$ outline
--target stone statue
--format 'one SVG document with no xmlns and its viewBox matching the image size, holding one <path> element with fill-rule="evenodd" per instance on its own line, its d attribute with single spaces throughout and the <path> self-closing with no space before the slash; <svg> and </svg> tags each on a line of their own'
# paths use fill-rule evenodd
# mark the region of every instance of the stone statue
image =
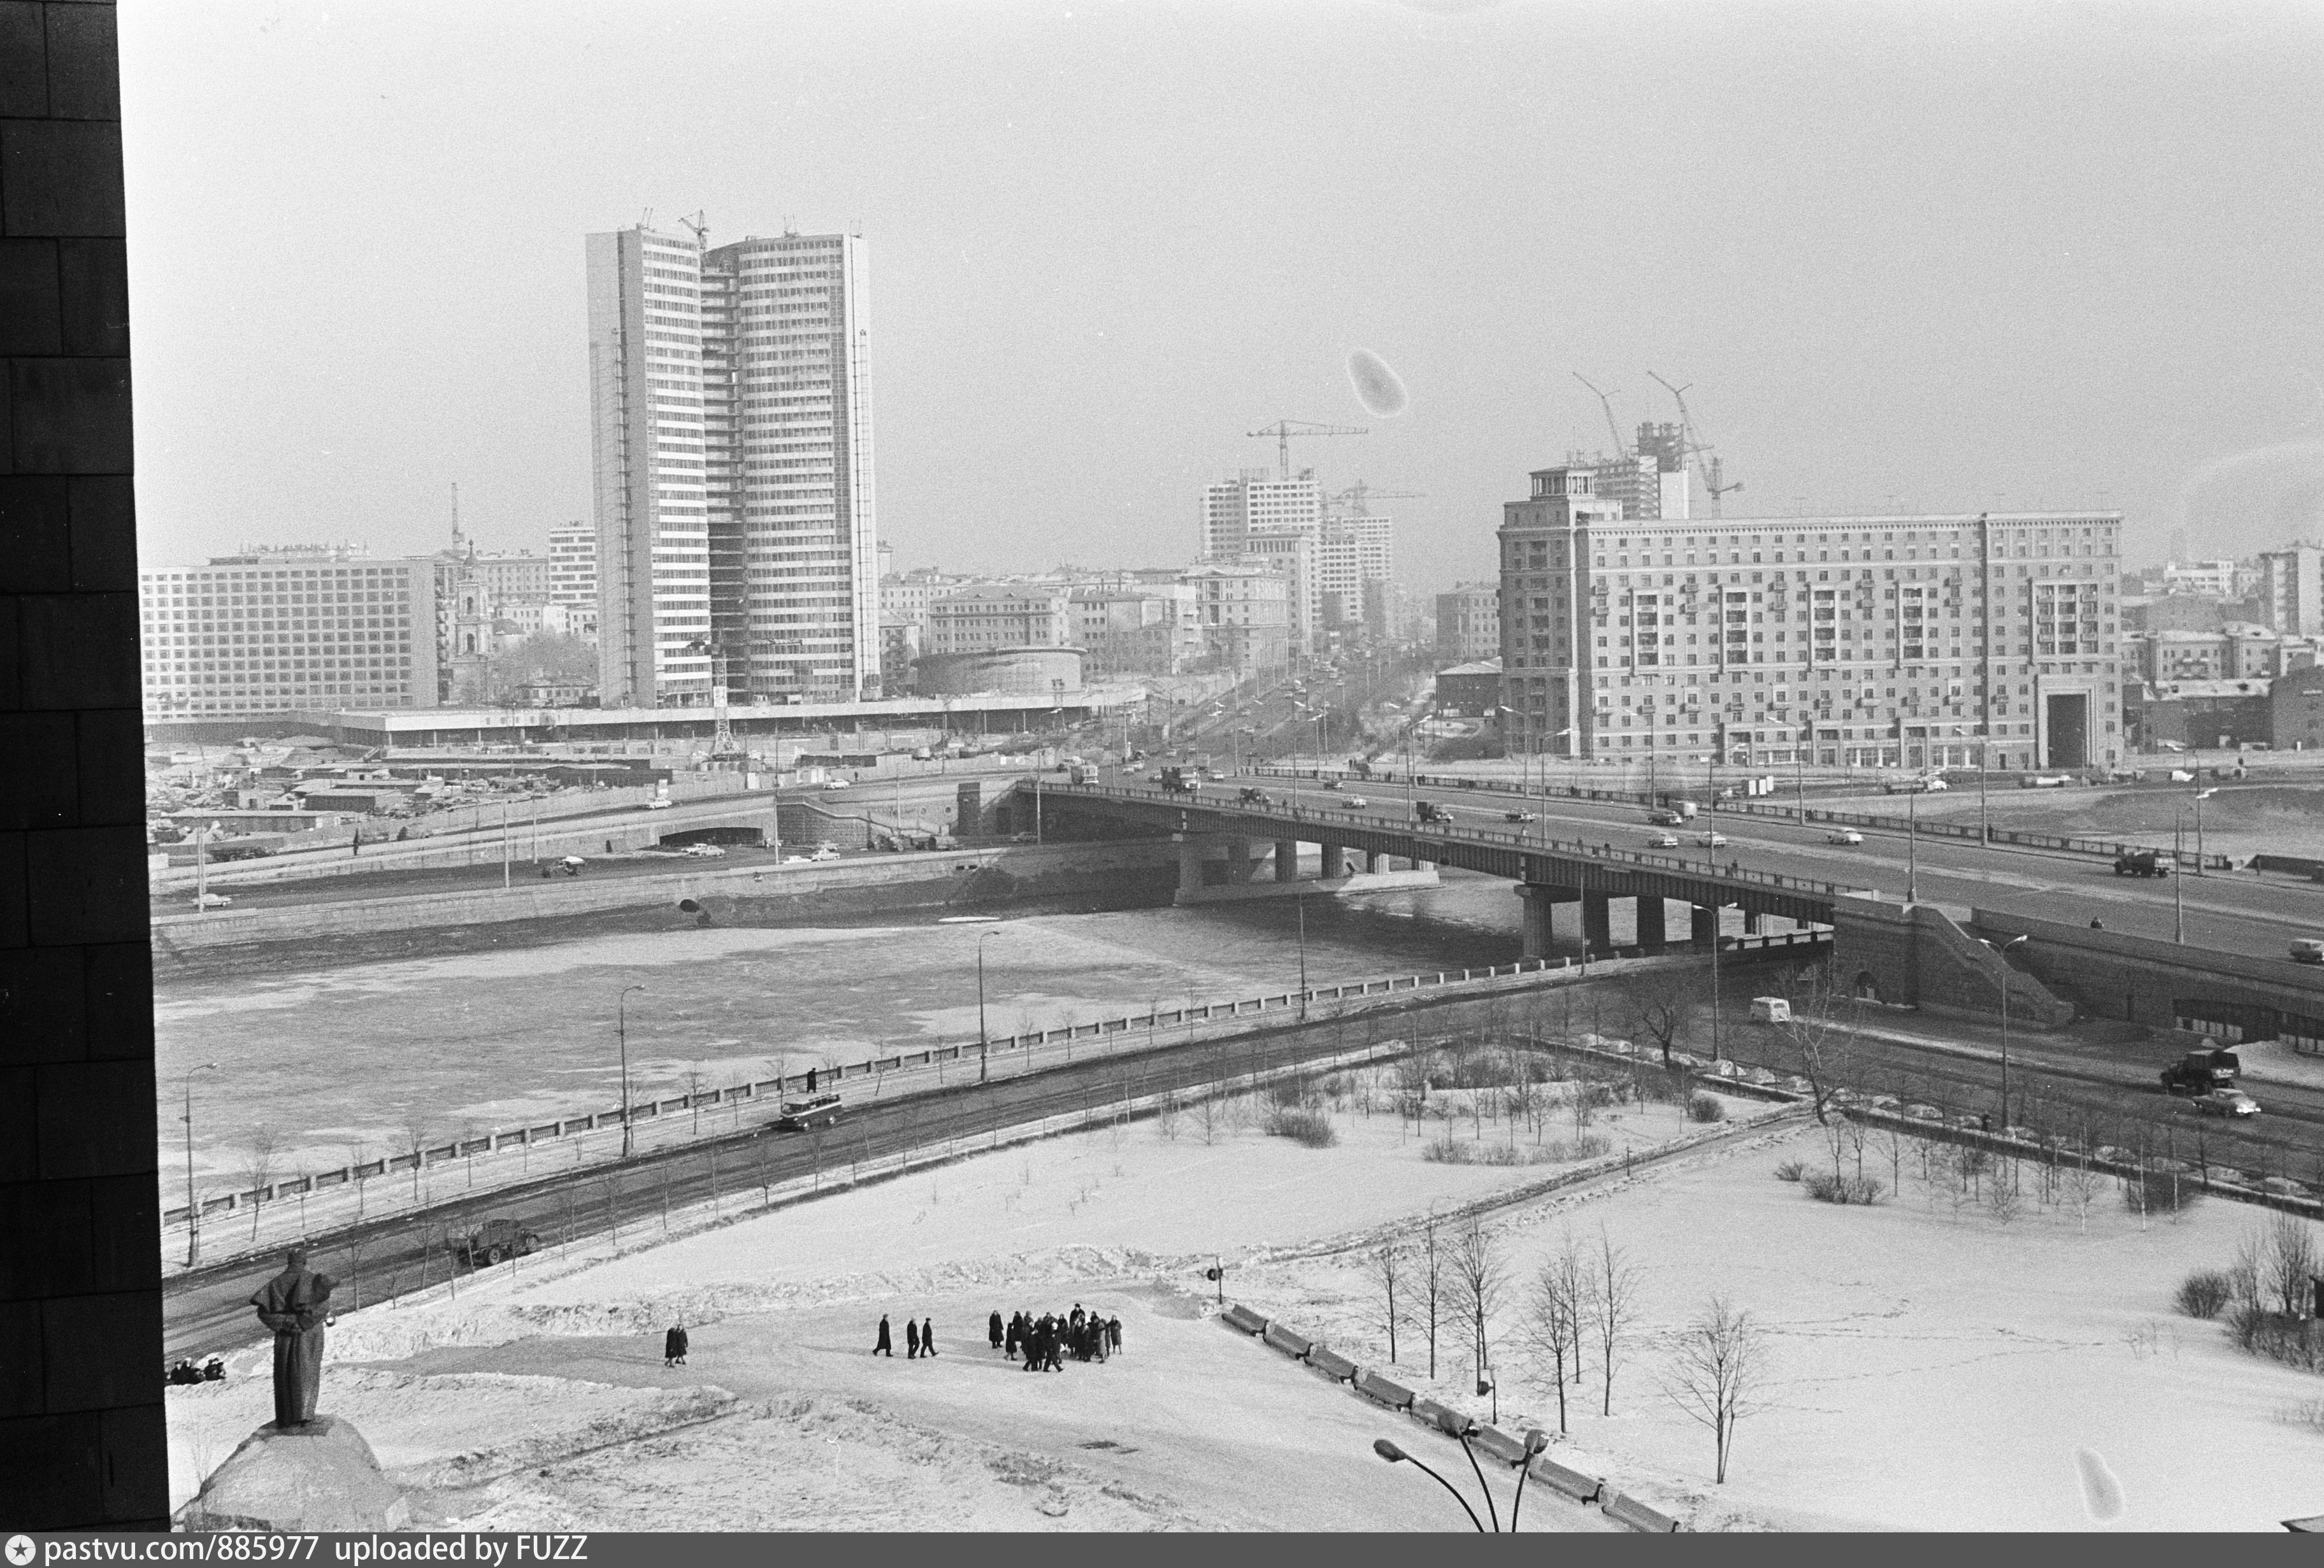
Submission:
<svg viewBox="0 0 2324 1568">
<path fill-rule="evenodd" d="M 250 1298 L 261 1322 L 274 1334 L 273 1380 L 276 1428 L 288 1430 L 300 1428 L 315 1419 L 325 1340 L 326 1304 L 336 1283 L 331 1277 L 308 1270 L 306 1248 L 296 1245 L 288 1252 L 285 1269 Z"/>
</svg>

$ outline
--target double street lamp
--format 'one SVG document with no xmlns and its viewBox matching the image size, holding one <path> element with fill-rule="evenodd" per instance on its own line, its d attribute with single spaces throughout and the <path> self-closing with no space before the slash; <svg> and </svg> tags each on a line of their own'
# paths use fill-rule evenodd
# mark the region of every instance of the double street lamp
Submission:
<svg viewBox="0 0 2324 1568">
<path fill-rule="evenodd" d="M 2198 874 L 2201 874 L 2203 843 L 2200 821 L 2201 802 L 2218 792 L 2215 787 L 2195 792 L 2190 802 L 2178 808 L 2174 817 L 2173 889 L 2174 902 L 2174 942 L 2184 943 L 2183 917 L 2183 828 L 2188 812 L 2191 809 L 2195 815 L 2198 842 Z"/>
<path fill-rule="evenodd" d="M 187 1069 L 182 1076 L 184 1138 L 188 1208 L 189 1238 L 187 1265 L 189 1269 L 197 1265 L 198 1255 L 198 1226 L 200 1206 L 194 1178 L 190 1087 L 191 1077 L 201 1071 L 216 1069 L 217 1063 L 202 1063 Z"/>
<path fill-rule="evenodd" d="M 623 987 L 617 1003 L 617 1035 L 620 1050 L 622 1105 L 621 1115 L 622 1132 L 622 1158 L 627 1160 L 633 1153 L 633 1124 L 630 1079 L 626 1049 L 626 997 L 631 992 L 647 989 L 641 982 Z"/>
</svg>

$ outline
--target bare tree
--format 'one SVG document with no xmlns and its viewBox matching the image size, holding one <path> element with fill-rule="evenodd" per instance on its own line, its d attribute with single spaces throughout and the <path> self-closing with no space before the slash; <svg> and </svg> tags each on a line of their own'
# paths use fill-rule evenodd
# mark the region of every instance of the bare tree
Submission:
<svg viewBox="0 0 2324 1568">
<path fill-rule="evenodd" d="M 1686 1038 L 1703 997 L 1701 983 L 1694 976 L 1661 973 L 1628 977 L 1616 986 L 1614 994 L 1620 1026 L 1635 1040 L 1649 1041 L 1658 1049 L 1664 1067 L 1670 1067 L 1674 1049 Z"/>
<path fill-rule="evenodd" d="M 2278 1212 L 2270 1215 L 2266 1236 L 2266 1260 L 2262 1280 L 2264 1289 L 2275 1297 L 2278 1310 L 2288 1318 L 2303 1316 L 2320 1270 L 2324 1270 L 2324 1261 L 2319 1261 L 2314 1233 L 2307 1221 L 2289 1213 Z"/>
<path fill-rule="evenodd" d="M 1581 1252 L 1569 1233 L 1559 1251 L 1544 1260 L 1533 1280 L 1525 1324 L 1535 1351 L 1535 1380 L 1552 1388 L 1557 1399 L 1560 1434 L 1567 1433 L 1567 1391 L 1579 1371 L 1575 1338 L 1585 1291 L 1583 1265 Z"/>
<path fill-rule="evenodd" d="M 253 1190 L 252 1220 L 252 1238 L 254 1244 L 257 1238 L 260 1213 L 273 1178 L 282 1146 L 281 1136 L 272 1126 L 262 1124 L 246 1134 L 241 1145 L 244 1160 L 242 1172 Z"/>
<path fill-rule="evenodd" d="M 1722 1485 L 1727 1477 L 1735 1428 L 1741 1418 L 1757 1409 L 1757 1396 L 1765 1369 L 1762 1331 L 1748 1312 L 1731 1307 L 1722 1296 L 1714 1295 L 1679 1337 L 1665 1385 L 1666 1393 L 1682 1410 L 1713 1432 L 1716 1455 L 1715 1481 Z"/>
<path fill-rule="evenodd" d="M 428 1145 L 434 1136 L 434 1130 L 429 1119 L 420 1112 L 414 1111 L 405 1115 L 399 1128 L 401 1137 L 413 1160 L 413 1198 L 416 1203 L 421 1197 L 421 1172 Z"/>
<path fill-rule="evenodd" d="M 1379 1290 L 1379 1325 L 1386 1330 L 1389 1358 L 1392 1364 L 1397 1361 L 1397 1332 L 1401 1318 L 1397 1295 L 1399 1284 L 1404 1280 L 1407 1259 L 1404 1248 L 1391 1241 L 1383 1242 L 1373 1253 L 1370 1261 L 1371 1279 Z"/>
<path fill-rule="evenodd" d="M 1497 1239 L 1473 1216 L 1454 1237 L 1449 1254 L 1456 1289 L 1469 1325 L 1478 1382 L 1487 1382 L 1491 1371 L 1490 1325 L 1507 1287 L 1508 1264 Z"/>
<path fill-rule="evenodd" d="M 1439 1316 L 1445 1286 L 1445 1250 L 1440 1243 L 1435 1224 L 1432 1221 L 1426 1227 L 1423 1243 L 1418 1280 L 1425 1309 L 1425 1321 L 1428 1349 L 1428 1376 L 1433 1380 L 1436 1375 Z"/>
<path fill-rule="evenodd" d="M 1615 1373 L 1630 1333 L 1638 1289 L 1638 1270 L 1628 1261 L 1626 1251 L 1614 1245 L 1602 1224 L 1600 1228 L 1600 1243 L 1588 1281 L 1589 1294 L 1584 1314 L 1600 1349 L 1602 1371 L 1602 1414 L 1611 1416 L 1611 1392 Z"/>
</svg>

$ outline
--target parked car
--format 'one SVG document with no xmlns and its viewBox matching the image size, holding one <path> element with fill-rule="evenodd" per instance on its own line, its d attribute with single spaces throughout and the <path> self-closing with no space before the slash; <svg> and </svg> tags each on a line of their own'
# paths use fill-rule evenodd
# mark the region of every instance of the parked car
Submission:
<svg viewBox="0 0 2324 1568">
<path fill-rule="evenodd" d="M 1696 836 L 1695 842 L 1698 846 L 1715 848 L 1727 847 L 1729 841 L 1726 837 L 1715 831 L 1706 831 Z"/>
<path fill-rule="evenodd" d="M 1659 848 L 1669 848 L 1680 847 L 1681 841 L 1675 835 L 1665 833 L 1648 835 L 1646 839 L 1646 847 Z"/>
<path fill-rule="evenodd" d="M 2169 775 L 2171 782 L 2179 783 L 2194 783 L 2197 775 L 2193 771 L 2185 769 L 2172 769 Z"/>
<path fill-rule="evenodd" d="M 2215 1088 L 2195 1096 L 2190 1102 L 2198 1114 L 2215 1114 L 2235 1118 L 2246 1117 L 2259 1114 L 2261 1107 L 2249 1095 L 2235 1088 Z"/>
<path fill-rule="evenodd" d="M 1322 781 L 1322 788 L 1327 791 L 1339 791 L 1342 787 L 1341 781 L 1336 778 L 1328 778 Z"/>
<path fill-rule="evenodd" d="M 2019 779 L 2019 787 L 2028 789 L 2062 788 L 2072 782 L 2069 775 L 2027 775 Z"/>
<path fill-rule="evenodd" d="M 636 808 L 641 811 L 650 811 L 669 810 L 671 805 L 671 801 L 658 798 L 642 802 Z"/>
<path fill-rule="evenodd" d="M 1854 830 L 1842 829 L 1827 831 L 1825 841 L 1831 844 L 1852 846 L 1861 846 L 1864 841 L 1861 832 Z"/>
<path fill-rule="evenodd" d="M 833 844 L 824 843 L 816 846 L 807 857 L 811 862 L 821 863 L 839 860 L 842 857 L 842 853 L 838 847 Z"/>
<path fill-rule="evenodd" d="M 702 842 L 685 846 L 683 852 L 687 855 L 698 857 L 724 857 L 727 852 L 724 848 L 715 843 Z"/>
<path fill-rule="evenodd" d="M 2296 940 L 2291 944 L 2289 955 L 2292 961 L 2307 964 L 2324 965 L 2324 940 Z"/>
<path fill-rule="evenodd" d="M 823 782 L 818 787 L 827 791 L 845 790 L 851 786 L 851 781 L 830 779 Z"/>
</svg>

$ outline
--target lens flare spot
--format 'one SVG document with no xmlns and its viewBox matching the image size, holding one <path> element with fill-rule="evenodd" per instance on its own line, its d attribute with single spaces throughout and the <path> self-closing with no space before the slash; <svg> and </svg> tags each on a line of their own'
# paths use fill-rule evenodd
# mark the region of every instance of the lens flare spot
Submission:
<svg viewBox="0 0 2324 1568">
<path fill-rule="evenodd" d="M 1407 393 L 1397 375 L 1377 355 L 1368 350 L 1357 349 L 1348 358 L 1348 372 L 1355 395 L 1365 409 L 1375 417 L 1387 417 L 1401 414 L 1407 406 Z"/>
</svg>

